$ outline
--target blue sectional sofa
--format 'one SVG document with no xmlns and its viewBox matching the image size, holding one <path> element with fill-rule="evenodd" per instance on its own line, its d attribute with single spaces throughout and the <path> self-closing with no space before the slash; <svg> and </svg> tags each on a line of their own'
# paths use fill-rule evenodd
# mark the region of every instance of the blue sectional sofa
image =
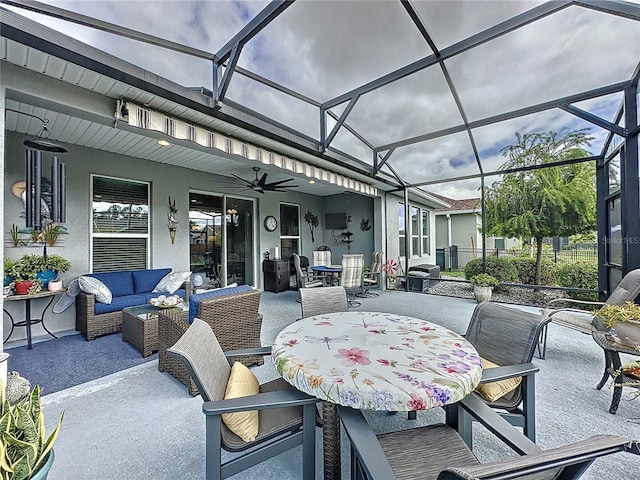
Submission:
<svg viewBox="0 0 640 480">
<path fill-rule="evenodd" d="M 82 333 L 88 341 L 100 336 L 120 331 L 122 320 L 121 310 L 127 307 L 147 304 L 151 298 L 155 298 L 162 293 L 152 292 L 154 288 L 163 277 L 171 272 L 170 268 L 123 271 L 90 274 L 85 275 L 99 280 L 108 287 L 112 295 L 112 300 L 110 304 L 97 302 L 93 294 L 81 292 L 76 296 L 76 329 Z M 174 293 L 185 299 L 189 299 L 190 291 L 190 283 L 186 281 L 179 290 Z"/>
</svg>

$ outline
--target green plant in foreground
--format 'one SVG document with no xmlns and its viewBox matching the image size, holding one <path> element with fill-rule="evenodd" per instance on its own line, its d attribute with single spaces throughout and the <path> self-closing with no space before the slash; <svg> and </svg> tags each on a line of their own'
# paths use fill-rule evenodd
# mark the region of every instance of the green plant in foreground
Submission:
<svg viewBox="0 0 640 480">
<path fill-rule="evenodd" d="M 0 380 L 0 401 L 1 405 L 0 418 L 0 427 L 2 434 L 2 454 L 0 458 L 0 478 L 10 480 L 28 480 L 42 467 L 58 435 L 64 414 L 62 414 L 54 431 L 46 438 L 44 418 L 41 406 L 41 394 L 39 386 L 35 386 L 30 395 L 12 407 L 6 397 L 4 384 Z"/>
<path fill-rule="evenodd" d="M 474 276 L 470 278 L 471 284 L 475 286 L 488 287 L 492 288 L 498 286 L 499 282 L 496 278 L 486 273 L 482 273 Z"/>
</svg>

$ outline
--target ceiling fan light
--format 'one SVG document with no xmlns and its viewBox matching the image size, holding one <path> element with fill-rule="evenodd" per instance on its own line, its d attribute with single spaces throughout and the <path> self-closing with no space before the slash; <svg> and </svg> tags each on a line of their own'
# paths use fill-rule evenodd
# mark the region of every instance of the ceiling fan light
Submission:
<svg viewBox="0 0 640 480">
<path fill-rule="evenodd" d="M 170 142 L 168 140 L 164 139 L 160 139 L 156 142 L 160 145 L 163 146 L 169 146 L 170 144 Z"/>
</svg>

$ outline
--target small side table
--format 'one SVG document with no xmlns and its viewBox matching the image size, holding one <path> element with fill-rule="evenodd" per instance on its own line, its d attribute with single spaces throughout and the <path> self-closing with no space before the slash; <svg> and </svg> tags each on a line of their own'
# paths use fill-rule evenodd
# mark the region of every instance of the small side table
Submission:
<svg viewBox="0 0 640 480">
<path fill-rule="evenodd" d="M 128 342 L 141 352 L 143 357 L 147 357 L 158 350 L 158 313 L 160 308 L 149 304 L 124 308 L 122 311 L 122 341 Z M 182 311 L 181 307 L 175 307 L 167 310 L 175 310 Z"/>
<path fill-rule="evenodd" d="M 32 338 L 31 325 L 40 323 L 47 333 L 54 338 L 59 338 L 48 330 L 44 322 L 46 312 L 53 302 L 56 295 L 63 293 L 67 290 L 63 289 L 54 291 L 45 290 L 34 294 L 20 295 L 11 295 L 2 297 L 4 302 L 19 301 L 25 301 L 25 320 L 16 322 L 11 314 L 7 310 L 3 308 L 4 313 L 11 319 L 11 328 L 9 334 L 3 343 L 6 343 L 13 334 L 15 327 L 26 326 L 27 344 L 27 348 L 32 350 Z M 40 318 L 31 318 L 31 300 L 36 299 L 50 297 L 49 301 L 43 310 Z"/>
</svg>

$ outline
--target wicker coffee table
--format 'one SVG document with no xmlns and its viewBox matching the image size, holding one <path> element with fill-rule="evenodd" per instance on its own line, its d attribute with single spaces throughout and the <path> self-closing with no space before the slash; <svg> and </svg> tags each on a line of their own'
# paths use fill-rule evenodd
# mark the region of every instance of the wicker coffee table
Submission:
<svg viewBox="0 0 640 480">
<path fill-rule="evenodd" d="M 143 357 L 147 357 L 153 353 L 158 351 L 158 313 L 160 308 L 150 305 L 139 305 L 122 309 L 122 340 L 128 342 L 141 352 Z M 176 311 L 182 311 L 182 307 L 178 306 L 167 310 Z"/>
</svg>

